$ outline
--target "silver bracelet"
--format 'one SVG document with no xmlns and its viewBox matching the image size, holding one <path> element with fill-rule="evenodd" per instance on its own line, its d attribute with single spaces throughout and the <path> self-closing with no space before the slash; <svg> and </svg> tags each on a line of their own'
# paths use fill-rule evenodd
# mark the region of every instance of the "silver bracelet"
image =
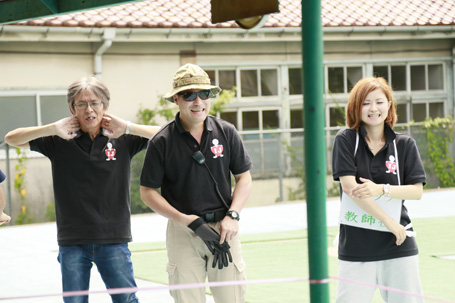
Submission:
<svg viewBox="0 0 455 303">
<path fill-rule="evenodd" d="M 385 196 L 389 197 L 391 193 L 391 188 L 390 184 L 384 184 L 383 187 L 383 191 Z"/>
<path fill-rule="evenodd" d="M 126 127 L 125 134 L 129 134 L 130 132 L 130 127 L 132 123 L 130 121 L 126 121 L 127 123 Z"/>
</svg>

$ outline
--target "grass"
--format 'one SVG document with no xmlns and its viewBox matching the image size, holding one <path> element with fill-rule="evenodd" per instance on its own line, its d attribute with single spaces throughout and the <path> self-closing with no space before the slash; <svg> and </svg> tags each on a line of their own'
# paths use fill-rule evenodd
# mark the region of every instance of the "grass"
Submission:
<svg viewBox="0 0 455 303">
<path fill-rule="evenodd" d="M 308 244 L 305 230 L 295 230 L 297 231 L 247 235 L 241 236 L 242 242 L 243 256 L 247 265 L 247 274 L 248 280 L 272 280 L 290 278 L 308 278 Z M 455 255 L 455 217 L 450 217 L 443 218 L 413 219 L 413 226 L 417 233 L 417 240 L 420 252 L 420 275 L 425 296 L 455 301 L 455 260 L 442 259 L 438 256 Z M 166 269 L 167 258 L 164 241 L 154 243 L 134 243 L 130 244 L 136 278 L 142 279 L 164 284 L 168 283 Z M 309 285 L 307 281 L 291 282 L 256 284 L 249 284 L 246 300 L 249 303 L 274 303 L 278 302 L 297 303 L 309 302 Z M 336 250 L 331 244 L 339 228 L 332 227 L 328 229 L 329 263 L 329 276 L 337 276 L 337 263 Z M 336 290 L 336 281 L 331 280 L 329 287 L 331 302 L 335 302 Z M 372 303 L 382 302 L 378 290 Z"/>
</svg>

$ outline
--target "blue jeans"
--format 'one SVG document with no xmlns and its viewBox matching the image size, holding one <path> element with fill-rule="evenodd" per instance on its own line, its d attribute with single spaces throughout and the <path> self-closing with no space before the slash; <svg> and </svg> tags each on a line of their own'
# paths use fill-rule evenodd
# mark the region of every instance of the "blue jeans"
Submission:
<svg viewBox="0 0 455 303">
<path fill-rule="evenodd" d="M 137 287 L 134 278 L 131 255 L 126 242 L 121 244 L 95 244 L 73 245 L 63 245 L 59 246 L 59 251 L 58 260 L 61 266 L 63 291 L 73 291 L 88 290 L 92 265 L 95 263 L 107 289 L 114 288 Z M 111 294 L 112 303 L 139 303 L 138 299 L 134 293 L 124 293 L 122 294 Z M 88 303 L 88 296 L 63 297 L 65 303 Z"/>
</svg>

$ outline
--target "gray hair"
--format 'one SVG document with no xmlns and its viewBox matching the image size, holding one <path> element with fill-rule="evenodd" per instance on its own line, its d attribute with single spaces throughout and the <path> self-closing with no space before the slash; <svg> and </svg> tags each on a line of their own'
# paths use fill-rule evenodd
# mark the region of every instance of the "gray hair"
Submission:
<svg viewBox="0 0 455 303">
<path fill-rule="evenodd" d="M 84 77 L 81 79 L 74 82 L 68 87 L 67 100 L 69 107 L 74 110 L 74 99 L 79 93 L 87 91 L 95 95 L 100 99 L 103 104 L 104 108 L 107 108 L 110 98 L 110 94 L 109 90 L 103 82 L 98 79 L 94 76 L 90 76 L 88 77 Z"/>
</svg>

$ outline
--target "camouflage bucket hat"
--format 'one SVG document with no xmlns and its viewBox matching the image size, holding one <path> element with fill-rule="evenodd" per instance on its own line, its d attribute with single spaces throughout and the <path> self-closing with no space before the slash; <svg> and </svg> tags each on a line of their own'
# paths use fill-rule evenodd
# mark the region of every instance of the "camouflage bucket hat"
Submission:
<svg viewBox="0 0 455 303">
<path fill-rule="evenodd" d="M 188 63 L 179 68 L 174 75 L 173 80 L 173 89 L 163 96 L 168 101 L 173 102 L 173 96 L 178 93 L 184 91 L 193 89 L 206 90 L 211 90 L 211 98 L 217 94 L 221 91 L 221 88 L 217 86 L 211 85 L 209 76 L 202 68 L 197 65 L 191 64 Z"/>
</svg>

